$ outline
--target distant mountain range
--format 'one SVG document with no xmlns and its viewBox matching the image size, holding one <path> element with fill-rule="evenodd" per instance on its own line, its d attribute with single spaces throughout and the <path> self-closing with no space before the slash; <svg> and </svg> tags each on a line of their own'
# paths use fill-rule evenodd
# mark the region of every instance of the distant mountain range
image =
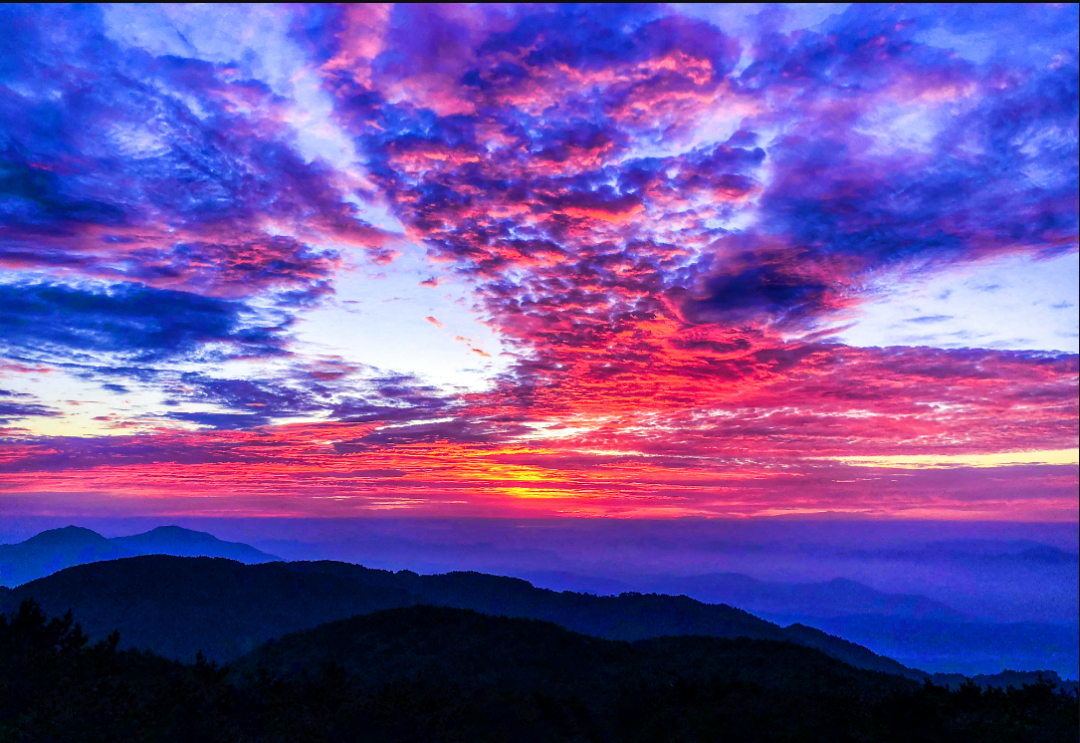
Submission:
<svg viewBox="0 0 1080 743">
<path fill-rule="evenodd" d="M 1080 672 L 1080 641 L 1076 622 L 997 622 L 978 619 L 924 596 L 884 593 L 846 578 L 814 583 L 788 583 L 763 581 L 739 574 L 710 574 L 695 576 L 643 576 L 632 583 L 560 572 L 535 572 L 524 575 L 535 583 L 552 589 L 584 591 L 612 594 L 635 589 L 689 596 L 704 602 L 730 604 L 781 625 L 804 624 L 857 643 L 911 667 L 928 668 L 932 671 L 976 676 L 1006 668 L 1051 668 L 1067 678 L 1076 678 Z M 1053 547 L 1040 551 L 1026 546 L 1021 555 L 1054 554 Z"/>
<path fill-rule="evenodd" d="M 991 669 L 1012 668 L 1049 668 L 1068 678 L 1077 679 L 1080 662 L 1080 628 L 1075 624 L 1022 622 L 1002 623 L 867 614 L 829 617 L 763 614 L 763 618 L 782 624 L 802 623 L 860 644 L 907 665 L 948 673 L 959 673 L 974 677 Z"/>
<path fill-rule="evenodd" d="M 108 539 L 90 529 L 74 526 L 45 531 L 21 543 L 0 545 L 0 585 L 12 587 L 46 576 L 69 567 L 106 560 L 154 554 L 188 557 L 221 557 L 252 565 L 281 559 L 262 552 L 249 545 L 222 541 L 207 533 L 193 531 L 174 526 L 162 526 L 145 533 Z"/>
<path fill-rule="evenodd" d="M 66 595 L 78 599 L 80 621 L 100 634 L 122 626 L 125 645 L 153 647 L 169 657 L 190 658 L 199 649 L 220 660 L 237 657 L 268 638 L 346 616 L 419 603 L 433 603 L 513 616 L 545 618 L 592 636 L 634 640 L 655 635 L 689 633 L 793 640 L 823 650 L 856 666 L 921 678 L 921 667 L 950 675 L 950 679 L 994 673 L 1003 668 L 1044 668 L 1075 679 L 1080 651 L 1076 627 L 1049 623 L 1007 624 L 975 621 L 945 605 L 922 596 L 884 593 L 844 578 L 820 583 L 782 583 L 762 581 L 738 574 L 714 574 L 695 576 L 643 576 L 633 587 L 666 596 L 641 597 L 620 581 L 555 572 L 529 574 L 534 584 L 559 591 L 606 593 L 583 598 L 572 612 L 549 599 L 557 594 L 518 580 L 465 572 L 432 577 L 367 569 L 344 563 L 293 563 L 281 572 L 231 573 L 243 566 L 219 567 L 208 573 L 206 587 L 267 608 L 266 619 L 183 588 L 177 593 L 180 616 L 171 619 L 178 634 L 164 645 L 133 617 L 111 626 L 115 609 L 44 582 L 37 592 L 51 597 L 45 606 L 62 614 Z M 279 559 L 249 546 L 174 526 L 164 526 L 142 534 L 110 539 L 78 526 L 49 530 L 17 545 L 0 545 L 0 583 L 15 586 L 77 565 L 154 554 L 187 557 L 222 557 L 253 566 Z M 148 606 L 172 600 L 151 587 L 155 580 L 133 567 L 111 568 L 122 585 L 113 587 L 103 572 L 95 584 L 106 596 L 129 595 Z M 227 608 L 231 623 L 214 636 L 184 629 L 183 605 L 209 616 L 218 608 Z M 288 574 L 305 583 L 282 591 L 280 585 Z M 612 614 L 607 607 L 621 592 L 620 610 Z M 290 595 L 300 608 L 283 607 Z M 457 581 L 467 583 L 461 590 L 446 588 Z M 645 620 L 633 612 L 655 612 Z"/>
<path fill-rule="evenodd" d="M 163 656 L 189 662 L 200 652 L 214 661 L 233 661 L 268 641 L 329 622 L 388 609 L 424 605 L 474 610 L 486 615 L 543 620 L 584 635 L 611 640 L 636 641 L 667 636 L 697 636 L 785 641 L 812 648 L 854 667 L 921 680 L 929 677 L 945 683 L 962 681 L 962 677 L 933 676 L 801 623 L 784 628 L 729 606 L 705 604 L 683 596 L 630 593 L 610 597 L 540 589 L 523 580 L 468 572 L 423 576 L 407 571 L 392 572 L 335 562 L 277 562 L 249 565 L 218 558 L 180 558 L 168 556 L 144 556 L 75 566 L 12 589 L 0 589 L 0 612 L 12 612 L 23 599 L 34 598 L 48 614 L 58 615 L 70 610 L 92 638 L 103 638 L 118 629 L 122 647 L 147 648 Z M 1059 680 L 1054 672 L 1044 672 L 1045 677 Z"/>
<path fill-rule="evenodd" d="M 884 593 L 854 581 L 841 579 L 818 583 L 785 583 L 761 581 L 744 575 L 723 573 L 684 577 L 672 576 L 645 577 L 631 585 L 613 580 L 560 573 L 533 573 L 522 576 L 534 583 L 558 590 L 584 591 L 610 595 L 634 590 L 692 597 L 706 603 L 726 603 L 756 614 L 787 615 L 813 617 L 836 617 L 867 614 L 938 619 L 966 619 L 965 615 L 941 603 L 922 596 Z M 162 526 L 145 533 L 108 539 L 89 529 L 71 526 L 43 532 L 19 544 L 0 545 L 0 585 L 13 587 L 72 566 L 117 558 L 156 554 L 184 557 L 221 557 L 252 565 L 281 559 L 248 545 L 222 541 L 210 534 L 172 526 Z"/>
<path fill-rule="evenodd" d="M 742 574 L 720 573 L 691 576 L 643 576 L 632 585 L 614 580 L 561 573 L 534 572 L 524 576 L 536 583 L 557 589 L 616 593 L 634 589 L 677 595 L 686 595 L 707 603 L 727 603 L 757 614 L 786 614 L 813 617 L 835 617 L 861 614 L 958 620 L 971 618 L 946 605 L 923 596 L 885 593 L 851 580 L 840 578 L 825 582 L 809 583 L 791 583 L 762 581 Z"/>
<path fill-rule="evenodd" d="M 103 637 L 117 628 L 126 647 L 147 647 L 166 657 L 191 660 L 200 649 L 211 660 L 230 661 L 272 638 L 342 618 L 385 609 L 422 604 L 471 609 L 485 614 L 547 620 L 584 635 L 631 641 L 666 635 L 696 635 L 786 640 L 819 649 L 856 667 L 921 678 L 924 674 L 820 631 L 796 625 L 786 629 L 729 606 L 704 604 L 689 598 L 629 593 L 604 597 L 539 589 L 524 580 L 464 572 L 424 577 L 408 571 L 391 572 L 336 562 L 277 562 L 249 565 L 222 559 L 147 556 L 78 565 L 0 593 L 0 611 L 12 611 L 23 598 L 34 598 L 50 614 L 62 614 L 70 608 L 91 637 Z"/>
</svg>

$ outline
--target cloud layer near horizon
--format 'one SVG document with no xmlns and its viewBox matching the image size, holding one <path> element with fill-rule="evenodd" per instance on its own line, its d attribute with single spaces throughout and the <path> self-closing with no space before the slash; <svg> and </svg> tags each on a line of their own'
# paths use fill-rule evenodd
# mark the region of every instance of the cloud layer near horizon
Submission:
<svg viewBox="0 0 1080 743">
<path fill-rule="evenodd" d="M 837 458 L 1076 449 L 1078 356 L 1044 351 L 843 346 L 834 335 L 864 305 L 918 278 L 1019 256 L 1046 259 L 1077 254 L 1078 64 L 1075 6 L 970 10 L 853 6 L 794 30 L 791 11 L 769 7 L 747 17 L 691 17 L 662 6 L 365 6 L 199 10 L 174 7 L 143 12 L 87 7 L 7 7 L 0 103 L 3 203 L 0 215 L 0 335 L 5 491 L 43 494 L 84 493 L 88 509 L 110 497 L 183 511 L 170 494 L 182 488 L 194 510 L 311 513 L 399 507 L 425 513 L 754 514 L 825 511 L 925 516 L 1074 519 L 1076 466 L 1016 465 L 989 472 L 938 468 L 917 473 L 861 468 Z M 417 373 L 374 368 L 359 347 L 350 358 L 313 352 L 302 336 L 316 308 L 334 305 L 337 281 L 370 267 L 391 272 L 404 252 L 470 288 L 475 311 L 503 343 L 502 364 L 482 391 L 454 389 Z M 55 377 L 103 391 L 94 431 L 78 429 Z M 136 414 L 119 402 L 126 394 L 157 401 Z"/>
</svg>

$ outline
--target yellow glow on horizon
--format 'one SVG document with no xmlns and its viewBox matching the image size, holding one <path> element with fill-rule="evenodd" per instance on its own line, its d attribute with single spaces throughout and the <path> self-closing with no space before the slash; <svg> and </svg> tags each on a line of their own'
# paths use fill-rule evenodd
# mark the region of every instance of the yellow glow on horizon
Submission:
<svg viewBox="0 0 1080 743">
<path fill-rule="evenodd" d="M 932 455 L 859 456 L 837 457 L 837 461 L 857 466 L 914 469 L 945 467 L 975 467 L 980 468 L 1030 464 L 1055 465 L 1080 465 L 1080 449 L 1063 449 L 1059 450 L 1025 451 L 1021 452 L 1004 452 L 988 454 Z"/>
<path fill-rule="evenodd" d="M 562 489 L 530 487 L 508 487 L 499 489 L 506 495 L 518 499 L 567 499 L 574 498 L 578 493 Z"/>
</svg>

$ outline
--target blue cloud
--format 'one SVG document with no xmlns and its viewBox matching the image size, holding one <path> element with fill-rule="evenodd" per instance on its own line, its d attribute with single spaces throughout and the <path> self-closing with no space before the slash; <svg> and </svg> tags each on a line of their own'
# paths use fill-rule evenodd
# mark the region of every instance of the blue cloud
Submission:
<svg viewBox="0 0 1080 743">
<path fill-rule="evenodd" d="M 953 316 L 943 315 L 931 315 L 927 316 L 921 316 L 907 319 L 903 322 L 921 324 L 930 324 L 947 321 L 953 319 Z"/>
<path fill-rule="evenodd" d="M 85 282 L 75 286 L 56 282 L 0 283 L 0 348 L 6 354 L 32 359 L 48 353 L 54 357 L 73 359 L 77 353 L 91 360 L 111 355 L 144 362 L 206 355 L 208 344 L 224 344 L 224 349 L 215 350 L 211 357 L 246 356 L 275 356 L 283 354 L 286 324 L 254 325 L 255 313 L 243 303 L 184 292 L 155 289 L 139 284 Z"/>
<path fill-rule="evenodd" d="M 171 56 L 154 56 L 143 50 L 119 46 L 106 38 L 98 8 L 7 6 L 4 11 L 6 34 L 3 58 L 5 84 L 0 94 L 0 263 L 33 270 L 68 269 L 90 278 L 118 279 L 227 297 L 278 294 L 283 305 L 305 306 L 328 294 L 340 255 L 295 233 L 311 231 L 343 243 L 365 243 L 377 250 L 382 234 L 363 221 L 334 182 L 335 171 L 322 161 L 308 162 L 295 150 L 295 131 L 281 124 L 267 126 L 267 114 L 285 103 L 262 82 L 240 78 L 232 67 Z M 275 223 L 274 230 L 266 230 L 267 217 Z"/>
<path fill-rule="evenodd" d="M 39 403 L 33 395 L 0 388 L 0 425 L 8 425 L 17 420 L 29 417 L 36 417 L 40 416 L 53 417 L 60 415 L 60 411 L 52 407 Z"/>
</svg>

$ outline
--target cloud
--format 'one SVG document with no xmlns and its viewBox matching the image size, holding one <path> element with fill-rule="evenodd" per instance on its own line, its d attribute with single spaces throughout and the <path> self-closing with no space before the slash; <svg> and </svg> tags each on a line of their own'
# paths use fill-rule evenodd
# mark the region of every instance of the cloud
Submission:
<svg viewBox="0 0 1080 743">
<path fill-rule="evenodd" d="M 155 289 L 141 284 L 86 282 L 75 285 L 46 281 L 0 283 L 0 342 L 5 353 L 24 358 L 44 358 L 70 360 L 79 357 L 92 361 L 111 356 L 144 362 L 204 356 L 233 357 L 269 357 L 283 354 L 286 324 L 259 325 L 259 314 L 240 302 L 184 292 Z"/>
<path fill-rule="evenodd" d="M 906 319 L 903 321 L 907 323 L 926 324 L 932 324 L 952 320 L 953 316 L 943 315 L 929 315 Z"/>
<path fill-rule="evenodd" d="M 104 37 L 100 9 L 7 9 L 5 25 L 16 30 L 6 56 L 9 76 L 17 82 L 0 90 L 3 213 L 1 267 L 112 280 L 129 280 L 161 288 L 179 289 L 230 298 L 275 292 L 287 303 L 304 304 L 328 292 L 341 258 L 337 249 L 322 247 L 328 241 L 382 253 L 385 234 L 364 221 L 341 187 L 341 175 L 322 161 L 307 162 L 297 153 L 294 131 L 285 123 L 287 102 L 259 81 L 240 76 L 236 67 L 121 47 Z"/>
<path fill-rule="evenodd" d="M 422 422 L 443 416 L 455 408 L 455 400 L 436 388 L 410 375 L 381 373 L 377 370 L 352 367 L 334 359 L 323 359 L 312 366 L 294 365 L 289 372 L 242 379 L 228 378 L 201 372 L 173 374 L 158 372 L 154 381 L 167 396 L 166 405 L 175 408 L 187 408 L 193 405 L 214 407 L 213 411 L 172 410 L 164 414 L 166 418 L 222 429 L 244 429 L 284 422 L 290 419 L 331 420 L 347 423 L 375 423 L 393 425 Z"/>
<path fill-rule="evenodd" d="M 243 429 L 267 423 L 270 419 L 264 415 L 225 413 L 195 412 L 182 413 L 175 412 L 166 414 L 169 419 L 193 423 L 217 429 Z"/>
<path fill-rule="evenodd" d="M 829 507 L 891 514 L 969 508 L 973 494 L 941 495 L 928 477 L 916 497 L 882 484 L 878 500 L 840 487 L 832 457 L 1046 450 L 1075 447 L 1077 356 L 926 346 L 852 349 L 830 340 L 859 307 L 909 281 L 1015 255 L 1043 257 L 1076 251 L 1078 181 L 1076 7 L 966 9 L 860 5 L 804 23 L 770 9 L 739 20 L 689 18 L 668 6 L 395 6 L 289 7 L 290 40 L 307 56 L 295 66 L 318 79 L 358 164 L 306 158 L 282 90 L 254 76 L 255 62 L 190 59 L 182 47 L 112 42 L 96 8 L 6 8 L 4 21 L 14 32 L 0 102 L 4 194 L 0 264 L 19 278 L 2 282 L 5 352 L 26 362 L 66 357 L 116 389 L 150 383 L 166 394 L 170 408 L 156 418 L 200 426 L 125 438 L 112 451 L 87 441 L 42 439 L 22 451 L 11 487 L 31 489 L 38 474 L 57 487 L 115 487 L 167 460 L 156 487 L 227 482 L 230 492 L 303 492 L 346 497 L 453 498 L 480 505 L 552 501 L 568 512 L 760 513 Z M 511 361 L 480 391 L 437 389 L 420 377 L 367 368 L 360 359 L 317 358 L 290 338 L 299 315 L 329 295 L 354 254 L 387 262 L 408 241 L 432 259 L 407 281 L 437 274 L 470 287 L 472 303 Z M 400 244 L 364 219 L 364 203 L 384 204 L 408 238 Z M 1056 471 L 1009 481 L 1059 494 L 1075 484 L 1075 474 Z M 210 366 L 237 357 L 268 362 L 246 376 Z M 988 486 L 1000 514 L 1011 504 L 1004 485 Z M 371 483 L 361 472 L 394 472 L 393 485 Z M 929 314 L 907 322 L 928 327 L 949 317 Z"/>
<path fill-rule="evenodd" d="M 696 298 L 686 307 L 687 315 L 697 322 L 721 322 L 728 324 L 751 321 L 764 315 L 781 322 L 823 314 L 829 307 L 829 286 L 824 282 L 800 275 L 798 269 L 793 270 L 773 265 L 756 265 L 737 274 L 714 276 L 708 279 L 705 286 L 707 294 L 702 298 Z"/>
<path fill-rule="evenodd" d="M 218 427 L 243 428 L 267 424 L 273 420 L 314 414 L 325 410 L 331 403 L 325 389 L 320 385 L 301 386 L 285 384 L 277 380 L 227 379 L 193 372 L 180 375 L 176 383 L 167 388 L 172 394 L 171 403 L 175 405 L 181 402 L 209 404 L 235 412 L 171 412 L 167 414 L 169 418 Z"/>
<path fill-rule="evenodd" d="M 1040 135 L 1072 127 L 1076 95 L 1072 62 L 1015 76 L 1002 86 L 990 71 L 912 40 L 913 28 L 854 10 L 831 22 L 830 34 L 764 35 L 748 50 L 711 25 L 642 10 L 577 18 L 574 11 L 542 12 L 521 17 L 430 19 L 458 45 L 489 35 L 467 53 L 453 54 L 454 76 L 440 77 L 440 101 L 453 101 L 453 112 L 389 86 L 435 65 L 452 64 L 437 52 L 421 52 L 391 31 L 380 38 L 380 58 L 413 61 L 356 76 L 338 65 L 327 71 L 327 84 L 337 97 L 341 119 L 373 159 L 375 173 L 403 222 L 425 238 L 437 256 L 480 280 L 486 306 L 499 330 L 559 368 L 565 344 L 604 356 L 613 340 L 635 325 L 638 337 L 652 334 L 663 317 L 676 336 L 689 324 L 717 324 L 734 329 L 809 332 L 875 294 L 881 273 L 915 274 L 1020 250 L 1049 252 L 1076 241 L 1075 178 L 1054 164 L 1074 160 L 1076 137 Z M 726 140 L 701 145 L 697 128 L 723 107 L 741 121 Z M 903 141 L 888 117 L 922 116 L 922 141 Z M 744 71 L 734 67 L 740 53 L 751 55 Z"/>
<path fill-rule="evenodd" d="M 0 425 L 9 425 L 14 421 L 29 417 L 55 417 L 60 415 L 60 411 L 53 407 L 43 404 L 35 399 L 32 395 L 5 389 L 0 389 Z"/>
</svg>

